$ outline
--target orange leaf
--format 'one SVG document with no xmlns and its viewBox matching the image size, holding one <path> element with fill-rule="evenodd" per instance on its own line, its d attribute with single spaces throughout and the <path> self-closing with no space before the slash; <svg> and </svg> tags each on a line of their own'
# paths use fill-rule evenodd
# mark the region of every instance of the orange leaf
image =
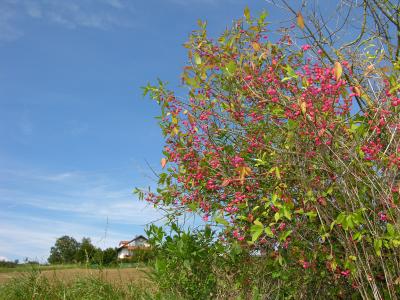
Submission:
<svg viewBox="0 0 400 300">
<path fill-rule="evenodd" d="M 241 184 L 243 184 L 246 176 L 250 175 L 251 174 L 251 170 L 250 168 L 246 166 L 242 166 L 242 167 L 237 168 L 237 170 L 239 174 L 239 179 Z"/>
<path fill-rule="evenodd" d="M 230 179 L 226 179 L 221 183 L 221 187 L 225 187 L 229 185 L 231 181 Z"/>
<path fill-rule="evenodd" d="M 353 92 L 358 96 L 362 95 L 361 94 L 361 91 L 359 87 L 355 86 L 353 88 Z"/>
<path fill-rule="evenodd" d="M 162 158 L 161 161 L 161 165 L 163 169 L 165 167 L 167 162 L 166 158 Z"/>
<path fill-rule="evenodd" d="M 260 51 L 261 47 L 260 46 L 257 42 L 253 42 L 252 45 L 253 49 L 257 52 Z"/>
<path fill-rule="evenodd" d="M 334 73 L 336 81 L 338 81 L 340 78 L 342 74 L 342 67 L 340 63 L 339 62 L 335 62 L 334 65 Z"/>
<path fill-rule="evenodd" d="M 374 65 L 370 64 L 372 65 L 367 66 L 365 72 L 364 71 L 364 76 L 368 75 L 374 71 L 375 69 Z"/>
<path fill-rule="evenodd" d="M 302 16 L 301 12 L 298 12 L 297 15 L 297 25 L 303 30 L 305 28 L 305 24 L 303 16 Z"/>
<path fill-rule="evenodd" d="M 192 125 L 195 124 L 195 118 L 192 114 L 188 113 L 188 117 L 189 121 Z"/>
</svg>

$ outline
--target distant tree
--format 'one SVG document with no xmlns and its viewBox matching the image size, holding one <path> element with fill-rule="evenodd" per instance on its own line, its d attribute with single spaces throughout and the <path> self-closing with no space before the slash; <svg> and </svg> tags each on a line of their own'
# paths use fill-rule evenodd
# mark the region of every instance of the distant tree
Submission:
<svg viewBox="0 0 400 300">
<path fill-rule="evenodd" d="M 90 238 L 86 238 L 84 237 L 81 242 L 75 256 L 77 262 L 82 263 L 88 263 L 92 261 L 95 255 L 98 250 L 102 251 L 101 250 L 96 248 L 92 243 Z"/>
<path fill-rule="evenodd" d="M 14 262 L 16 261 L 13 262 L 4 260 L 0 260 L 0 267 L 7 268 L 12 268 L 16 267 L 18 263 Z"/>
<path fill-rule="evenodd" d="M 76 262 L 76 256 L 80 246 L 78 242 L 72 237 L 66 235 L 57 239 L 55 245 L 51 248 L 50 253 L 48 260 L 49 263 L 52 264 L 71 263 Z"/>
<path fill-rule="evenodd" d="M 117 248 L 108 248 L 103 251 L 103 264 L 105 265 L 109 265 L 117 261 Z"/>
<path fill-rule="evenodd" d="M 110 265 L 117 262 L 117 249 L 115 248 L 108 248 L 104 250 L 98 248 L 94 256 L 93 261 L 96 263 L 103 265 Z"/>
</svg>

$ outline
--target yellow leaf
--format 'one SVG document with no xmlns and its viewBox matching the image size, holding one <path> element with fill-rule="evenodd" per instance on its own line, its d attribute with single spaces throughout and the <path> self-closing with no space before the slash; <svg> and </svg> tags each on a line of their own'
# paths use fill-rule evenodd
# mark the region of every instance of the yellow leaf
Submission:
<svg viewBox="0 0 400 300">
<path fill-rule="evenodd" d="M 260 46 L 257 42 L 253 42 L 252 45 L 253 49 L 257 52 L 260 51 L 261 47 Z"/>
<path fill-rule="evenodd" d="M 301 102 L 300 107 L 303 114 L 305 114 L 307 110 L 306 102 L 302 101 L 304 102 Z"/>
<path fill-rule="evenodd" d="M 250 11 L 248 7 L 246 5 L 245 11 L 244 9 L 244 14 L 246 18 L 246 20 L 250 20 Z"/>
<path fill-rule="evenodd" d="M 297 16 L 297 25 L 303 30 L 305 27 L 304 19 L 300 11 L 299 13 L 298 11 Z"/>
<path fill-rule="evenodd" d="M 188 113 L 188 117 L 189 121 L 191 124 L 195 124 L 195 118 L 192 114 Z"/>
<path fill-rule="evenodd" d="M 242 167 L 237 168 L 237 170 L 239 174 L 239 179 L 241 184 L 243 184 L 246 176 L 250 175 L 251 174 L 251 170 L 250 168 L 246 166 L 242 166 Z"/>
<path fill-rule="evenodd" d="M 335 62 L 334 65 L 334 73 L 336 81 L 338 81 L 340 78 L 342 74 L 342 67 L 340 63 L 339 62 Z"/>
<path fill-rule="evenodd" d="M 171 136 L 172 137 L 176 135 L 178 135 L 179 131 L 180 130 L 176 127 L 175 127 L 172 129 Z"/>
<path fill-rule="evenodd" d="M 167 162 L 166 158 L 162 158 L 161 160 L 161 164 L 162 168 L 164 168 Z"/>
<path fill-rule="evenodd" d="M 358 96 L 362 95 L 361 94 L 361 91 L 359 87 L 358 86 L 354 86 L 353 88 L 353 92 Z"/>
</svg>

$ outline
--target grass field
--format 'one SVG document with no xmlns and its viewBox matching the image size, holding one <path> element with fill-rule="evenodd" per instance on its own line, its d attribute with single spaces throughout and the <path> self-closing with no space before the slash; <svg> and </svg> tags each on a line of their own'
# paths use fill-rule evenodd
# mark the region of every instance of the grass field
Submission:
<svg viewBox="0 0 400 300">
<path fill-rule="evenodd" d="M 28 268 L 20 266 L 6 270 L 1 270 L 0 275 L 0 300 L 14 300 L 50 299 L 91 300 L 96 299 L 100 300 L 107 299 L 153 299 L 158 292 L 148 278 L 147 273 L 150 269 L 145 267 L 126 268 L 84 268 L 71 265 L 69 266 L 39 266 Z M 156 299 L 165 299 L 162 296 Z"/>
<path fill-rule="evenodd" d="M 35 269 L 40 271 L 40 275 L 45 277 L 50 280 L 60 280 L 66 283 L 70 283 L 77 278 L 88 277 L 96 277 L 101 278 L 110 283 L 115 284 L 126 284 L 132 282 L 142 281 L 146 280 L 146 268 L 107 268 L 101 269 L 79 268 L 75 265 L 53 267 L 42 266 Z M 23 273 L 31 272 L 33 268 L 5 268 L 0 271 L 0 284 L 6 283 L 10 279 L 23 275 Z"/>
<path fill-rule="evenodd" d="M 36 269 L 45 271 L 46 270 L 55 270 L 66 269 L 79 268 L 79 265 L 75 264 L 55 265 L 35 265 L 25 264 L 21 264 L 14 267 L 0 267 L 0 273 L 20 272 L 29 271 L 33 269 L 34 268 Z"/>
</svg>

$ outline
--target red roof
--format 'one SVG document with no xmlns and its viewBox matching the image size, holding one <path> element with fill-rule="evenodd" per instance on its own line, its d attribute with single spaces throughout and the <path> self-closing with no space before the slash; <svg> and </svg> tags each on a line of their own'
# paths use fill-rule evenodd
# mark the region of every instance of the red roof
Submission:
<svg viewBox="0 0 400 300">
<path fill-rule="evenodd" d="M 140 236 L 137 236 L 131 240 L 129 241 L 120 241 L 119 244 L 119 248 L 127 248 L 128 250 L 132 250 L 140 248 L 144 248 L 146 247 L 140 246 L 129 246 L 128 244 L 134 241 L 139 239 L 140 238 L 144 239 L 144 240 L 148 241 L 148 239 L 142 235 L 138 235 Z"/>
</svg>

